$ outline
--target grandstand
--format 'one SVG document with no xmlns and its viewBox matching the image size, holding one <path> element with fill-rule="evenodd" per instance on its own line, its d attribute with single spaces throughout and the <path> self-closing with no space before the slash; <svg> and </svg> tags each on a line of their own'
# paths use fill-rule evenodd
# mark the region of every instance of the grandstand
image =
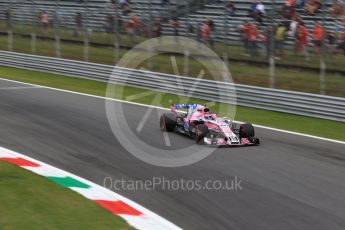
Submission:
<svg viewBox="0 0 345 230">
<path fill-rule="evenodd" d="M 87 26 L 97 31 L 102 30 L 107 15 L 116 13 L 115 5 L 109 0 L 77 0 L 73 1 L 69 0 L 49 1 L 40 0 L 36 1 L 24 0 L 20 1 L 4 0 L 0 2 L 0 9 L 6 9 L 9 7 L 12 9 L 13 19 L 15 22 L 24 23 L 30 23 L 34 20 L 38 20 L 36 16 L 39 11 L 46 11 L 52 20 L 57 9 L 64 20 L 62 21 L 61 26 L 73 27 L 75 24 L 74 17 L 77 12 L 83 13 L 85 20 L 88 19 L 88 24 Z M 176 12 L 177 9 L 181 9 L 185 5 L 185 1 L 178 0 L 170 1 L 170 4 L 162 6 L 159 0 L 152 1 L 151 8 L 149 2 L 147 1 L 136 0 L 131 3 L 132 12 L 143 16 L 148 17 L 150 10 L 152 14 L 162 16 L 168 14 L 164 11 L 169 11 L 171 8 L 171 13 Z M 5 20 L 5 15 L 3 10 L 0 16 L 0 20 Z"/>
<path fill-rule="evenodd" d="M 224 40 L 224 35 L 229 43 L 240 43 L 241 37 L 237 27 L 245 20 L 252 20 L 248 16 L 248 11 L 251 2 L 248 0 L 234 0 L 233 2 L 237 9 L 234 15 L 230 16 L 224 10 L 225 0 L 218 0 L 216 4 L 207 4 L 207 0 L 205 4 L 200 4 L 201 1 L 194 1 L 170 0 L 169 4 L 162 5 L 160 0 L 145 1 L 143 0 L 131 0 L 132 14 L 137 14 L 142 18 L 146 18 L 158 16 L 163 17 L 163 35 L 173 35 L 172 28 L 167 24 L 167 19 L 178 16 L 181 22 L 180 35 L 192 36 L 187 31 L 188 26 L 193 25 L 195 29 L 199 23 L 203 22 L 208 18 L 212 19 L 215 23 L 216 27 L 216 36 L 217 40 Z M 57 9 L 63 19 L 61 25 L 65 27 L 75 28 L 75 16 L 78 11 L 84 15 L 84 26 L 95 31 L 102 31 L 106 22 L 106 17 L 110 14 L 115 15 L 116 9 L 115 5 L 111 1 L 105 0 L 76 0 L 44 1 L 46 0 L 33 1 L 23 0 L 25 1 L 3 0 L 0 3 L 0 7 L 4 9 L 11 7 L 14 21 L 25 24 L 30 24 L 33 20 L 37 20 L 37 12 L 41 10 L 46 11 L 52 20 Z M 319 10 L 315 16 L 308 16 L 303 14 L 303 9 L 297 9 L 303 20 L 310 30 L 313 25 L 314 20 L 324 21 L 327 28 L 332 29 L 335 24 L 334 18 L 327 13 L 323 14 L 323 10 Z M 265 22 L 277 21 L 281 18 L 277 12 L 284 4 L 284 0 L 263 0 L 265 6 L 266 12 Z M 328 10 L 332 2 L 328 0 L 323 9 Z M 3 10 L 0 17 L 1 21 L 5 19 L 5 15 Z M 129 16 L 122 16 L 125 21 Z"/>
</svg>

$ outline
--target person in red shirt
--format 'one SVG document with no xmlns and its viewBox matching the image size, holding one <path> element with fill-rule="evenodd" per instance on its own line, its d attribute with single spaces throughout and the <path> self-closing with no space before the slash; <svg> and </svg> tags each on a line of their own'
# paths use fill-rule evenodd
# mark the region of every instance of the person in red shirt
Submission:
<svg viewBox="0 0 345 230">
<path fill-rule="evenodd" d="M 135 36 L 138 36 L 140 32 L 140 23 L 141 25 L 140 17 L 138 15 L 134 15 L 132 18 L 134 25 L 133 23 Z"/>
<path fill-rule="evenodd" d="M 295 4 L 295 0 L 287 0 L 286 3 L 287 3 L 291 6 L 294 6 Z"/>
<path fill-rule="evenodd" d="M 308 31 L 303 22 L 301 22 L 298 26 L 297 31 L 295 45 L 295 52 L 297 56 L 300 56 L 302 51 L 304 57 L 308 60 L 309 59 L 308 50 L 307 52 L 308 35 Z"/>
<path fill-rule="evenodd" d="M 250 54 L 253 58 L 256 54 L 257 47 L 257 43 L 258 31 L 257 26 L 255 22 L 250 22 L 248 28 L 248 36 L 249 48 Z"/>
<path fill-rule="evenodd" d="M 320 49 L 322 45 L 323 35 L 324 37 L 324 31 L 321 25 L 317 22 L 315 22 L 313 30 L 313 36 L 314 50 L 317 55 L 321 54 L 320 53 Z"/>
<path fill-rule="evenodd" d="M 248 55 L 249 51 L 248 45 L 249 27 L 249 23 L 247 21 L 243 21 L 245 22 L 240 26 L 239 31 L 241 32 L 244 48 L 243 55 Z"/>
<path fill-rule="evenodd" d="M 201 26 L 201 31 L 203 42 L 206 44 L 209 39 L 210 32 L 210 28 L 208 24 L 207 23 L 203 23 Z"/>
<path fill-rule="evenodd" d="M 126 31 L 132 42 L 135 42 L 136 38 L 135 27 L 136 29 L 135 25 L 135 21 L 133 19 L 129 19 L 126 24 L 125 27 Z"/>
</svg>

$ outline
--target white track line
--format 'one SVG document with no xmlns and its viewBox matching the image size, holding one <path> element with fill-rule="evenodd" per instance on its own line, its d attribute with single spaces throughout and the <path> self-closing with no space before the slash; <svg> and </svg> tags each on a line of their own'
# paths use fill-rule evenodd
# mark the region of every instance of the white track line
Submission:
<svg viewBox="0 0 345 230">
<path fill-rule="evenodd" d="M 38 87 L 68 93 L 97 98 L 105 100 L 109 100 L 123 103 L 141 106 L 146 107 L 154 108 L 168 111 L 169 109 L 157 106 L 149 105 L 133 102 L 126 101 L 118 99 L 107 98 L 105 97 L 88 94 L 72 91 L 61 89 L 50 87 L 39 85 L 13 80 L 6 79 L 0 77 L 0 80 L 11 82 Z M 295 135 L 326 141 L 342 144 L 345 144 L 345 141 L 343 141 L 331 139 L 306 134 L 295 132 L 269 127 L 254 124 L 254 126 L 259 128 L 266 129 L 279 132 Z M 240 121 L 234 121 L 237 122 L 242 122 Z"/>
<path fill-rule="evenodd" d="M 40 86 L 25 86 L 21 87 L 0 87 L 0 90 L 10 90 L 25 89 L 32 89 L 43 88 Z"/>
</svg>

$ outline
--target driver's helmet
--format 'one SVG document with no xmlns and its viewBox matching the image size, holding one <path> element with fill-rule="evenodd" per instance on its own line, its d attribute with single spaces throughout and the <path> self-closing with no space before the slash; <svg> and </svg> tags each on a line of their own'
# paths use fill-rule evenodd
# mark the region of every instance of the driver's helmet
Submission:
<svg viewBox="0 0 345 230">
<path fill-rule="evenodd" d="M 209 111 L 209 110 L 206 106 L 198 105 L 196 109 L 196 111 L 200 112 L 201 113 L 208 113 Z"/>
</svg>

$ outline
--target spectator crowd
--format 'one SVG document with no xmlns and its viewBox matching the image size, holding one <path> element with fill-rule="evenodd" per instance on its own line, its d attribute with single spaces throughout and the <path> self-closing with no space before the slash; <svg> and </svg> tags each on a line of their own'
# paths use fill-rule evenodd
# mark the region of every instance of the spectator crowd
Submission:
<svg viewBox="0 0 345 230">
<path fill-rule="evenodd" d="M 243 22 L 237 29 L 241 36 L 243 44 L 243 55 L 254 57 L 261 54 L 267 58 L 273 55 L 276 59 L 281 60 L 285 58 L 285 49 L 288 42 L 294 44 L 294 51 L 296 56 L 302 56 L 309 61 L 309 47 L 312 47 L 313 52 L 317 55 L 321 54 L 323 47 L 329 54 L 334 54 L 341 53 L 345 55 L 345 4 L 340 0 L 335 0 L 329 7 L 323 6 L 321 0 L 286 0 L 282 7 L 275 10 L 279 11 L 279 17 L 268 15 L 265 4 L 262 0 L 252 0 L 248 7 L 248 16 L 250 19 Z M 113 0 L 113 2 L 118 1 L 120 14 L 108 14 L 105 19 L 104 30 L 108 33 L 114 33 L 116 28 L 126 33 L 133 42 L 136 42 L 139 36 L 154 37 L 158 37 L 162 36 L 162 20 L 159 16 L 151 17 L 138 15 L 132 11 L 132 4 L 130 0 Z M 201 43 L 207 44 L 211 47 L 215 46 L 217 31 L 217 25 L 211 18 L 206 17 L 203 22 L 195 24 L 191 22 L 187 22 L 187 35 L 193 37 Z M 327 26 L 315 20 L 312 28 L 308 28 L 303 20 L 303 15 L 313 16 L 322 11 L 327 11 L 327 15 L 333 17 L 332 25 Z M 41 9 L 36 16 L 42 28 L 49 28 L 59 21 L 63 21 L 59 12 L 55 12 L 55 15 L 50 15 Z M 169 26 L 177 41 L 182 27 L 182 23 L 177 16 L 173 16 L 165 25 Z M 226 17 L 230 20 L 235 16 L 238 9 L 236 5 L 233 1 L 229 0 L 224 3 Z M 78 37 L 83 28 L 83 13 L 77 12 L 74 17 L 76 27 L 74 35 Z M 10 9 L 5 9 L 4 13 L 8 23 L 11 17 L 11 13 Z M 167 0 L 161 0 L 161 7 L 169 7 L 171 1 Z M 209 0 L 208 4 L 217 4 L 218 0 Z M 231 28 L 224 28 L 228 30 Z"/>
<path fill-rule="evenodd" d="M 313 16 L 321 10 L 322 6 L 320 0 L 286 0 L 284 4 L 279 11 L 280 18 L 274 18 L 274 23 L 271 16 L 268 20 L 263 20 L 267 17 L 264 5 L 262 1 L 253 0 L 248 10 L 248 15 L 252 20 L 244 22 L 237 30 L 241 33 L 244 48 L 243 55 L 256 57 L 259 48 L 267 58 L 272 55 L 279 60 L 284 59 L 285 46 L 289 42 L 294 45 L 294 51 L 296 56 L 302 56 L 309 61 L 309 56 L 308 47 L 312 45 L 314 54 L 320 55 L 323 47 L 327 54 L 334 54 L 341 53 L 345 55 L 345 10 L 345 5 L 339 0 L 335 0 L 333 4 L 327 9 L 327 13 L 333 17 L 332 22 L 328 27 L 316 20 L 314 20 L 313 28 L 307 28 L 302 16 L 305 15 Z M 269 23 L 264 22 L 269 21 Z"/>
</svg>

